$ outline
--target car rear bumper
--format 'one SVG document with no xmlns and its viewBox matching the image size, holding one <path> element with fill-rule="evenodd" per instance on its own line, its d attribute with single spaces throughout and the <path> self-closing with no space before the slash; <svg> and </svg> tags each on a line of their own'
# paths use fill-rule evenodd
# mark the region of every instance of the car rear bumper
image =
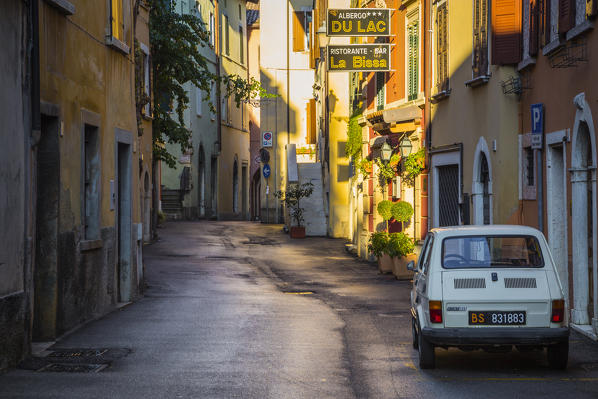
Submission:
<svg viewBox="0 0 598 399">
<path fill-rule="evenodd" d="M 434 345 L 445 346 L 476 345 L 543 345 L 541 346 L 556 344 L 568 340 L 569 334 L 569 328 L 502 328 L 498 327 L 486 328 L 434 328 L 424 327 L 421 332 L 423 337 Z"/>
</svg>

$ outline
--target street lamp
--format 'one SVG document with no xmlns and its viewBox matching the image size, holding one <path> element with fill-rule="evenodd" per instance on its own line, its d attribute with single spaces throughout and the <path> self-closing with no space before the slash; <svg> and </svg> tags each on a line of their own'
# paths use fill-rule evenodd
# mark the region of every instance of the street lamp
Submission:
<svg viewBox="0 0 598 399">
<path fill-rule="evenodd" d="M 381 155 L 382 161 L 386 163 L 389 162 L 393 151 L 391 146 L 385 141 L 381 148 Z"/>
<path fill-rule="evenodd" d="M 407 156 L 411 153 L 412 149 L 412 144 L 410 140 L 406 137 L 404 137 L 401 141 L 399 145 L 400 150 L 402 158 Z"/>
</svg>

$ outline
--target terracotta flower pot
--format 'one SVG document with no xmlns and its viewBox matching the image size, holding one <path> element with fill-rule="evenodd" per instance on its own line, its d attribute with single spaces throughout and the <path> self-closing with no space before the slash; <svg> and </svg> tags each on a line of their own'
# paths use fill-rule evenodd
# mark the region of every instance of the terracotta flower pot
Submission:
<svg viewBox="0 0 598 399">
<path fill-rule="evenodd" d="M 379 272 L 384 274 L 393 272 L 393 260 L 390 256 L 386 254 L 382 254 L 378 259 L 378 264 Z"/>
<path fill-rule="evenodd" d="M 291 226 L 290 229 L 290 237 L 293 238 L 305 238 L 306 234 L 305 227 L 303 226 Z"/>
<path fill-rule="evenodd" d="M 393 257 L 393 273 L 398 280 L 409 280 L 413 278 L 413 272 L 408 270 L 406 266 L 411 261 L 417 262 L 417 254 L 410 254 L 403 257 Z"/>
</svg>

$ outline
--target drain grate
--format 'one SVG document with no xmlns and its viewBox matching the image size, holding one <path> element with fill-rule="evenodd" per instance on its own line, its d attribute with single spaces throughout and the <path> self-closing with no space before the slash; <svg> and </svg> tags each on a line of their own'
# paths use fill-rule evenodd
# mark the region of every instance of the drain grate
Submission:
<svg viewBox="0 0 598 399">
<path fill-rule="evenodd" d="M 58 350 L 53 352 L 46 357 L 50 358 L 81 358 L 98 357 L 103 355 L 108 352 L 108 349 L 89 349 L 85 350 Z"/>
<path fill-rule="evenodd" d="M 99 372 L 108 367 L 108 364 L 80 364 L 58 363 L 51 363 L 36 371 L 43 372 L 52 372 L 75 373 L 95 373 Z"/>
<path fill-rule="evenodd" d="M 19 368 L 27 370 L 42 372 L 84 373 L 97 373 L 107 368 L 116 360 L 124 357 L 131 353 L 131 349 L 125 348 L 61 348 L 53 351 L 45 357 L 32 357 L 25 360 L 19 364 Z"/>
</svg>

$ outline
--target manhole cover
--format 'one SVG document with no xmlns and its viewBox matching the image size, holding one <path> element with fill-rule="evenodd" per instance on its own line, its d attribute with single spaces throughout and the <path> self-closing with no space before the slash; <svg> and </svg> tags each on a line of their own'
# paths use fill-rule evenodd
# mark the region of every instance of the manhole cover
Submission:
<svg viewBox="0 0 598 399">
<path fill-rule="evenodd" d="M 97 373 L 109 366 L 107 364 L 71 364 L 55 363 L 51 363 L 36 371 L 43 372 L 54 372 L 77 373 Z"/>
</svg>

